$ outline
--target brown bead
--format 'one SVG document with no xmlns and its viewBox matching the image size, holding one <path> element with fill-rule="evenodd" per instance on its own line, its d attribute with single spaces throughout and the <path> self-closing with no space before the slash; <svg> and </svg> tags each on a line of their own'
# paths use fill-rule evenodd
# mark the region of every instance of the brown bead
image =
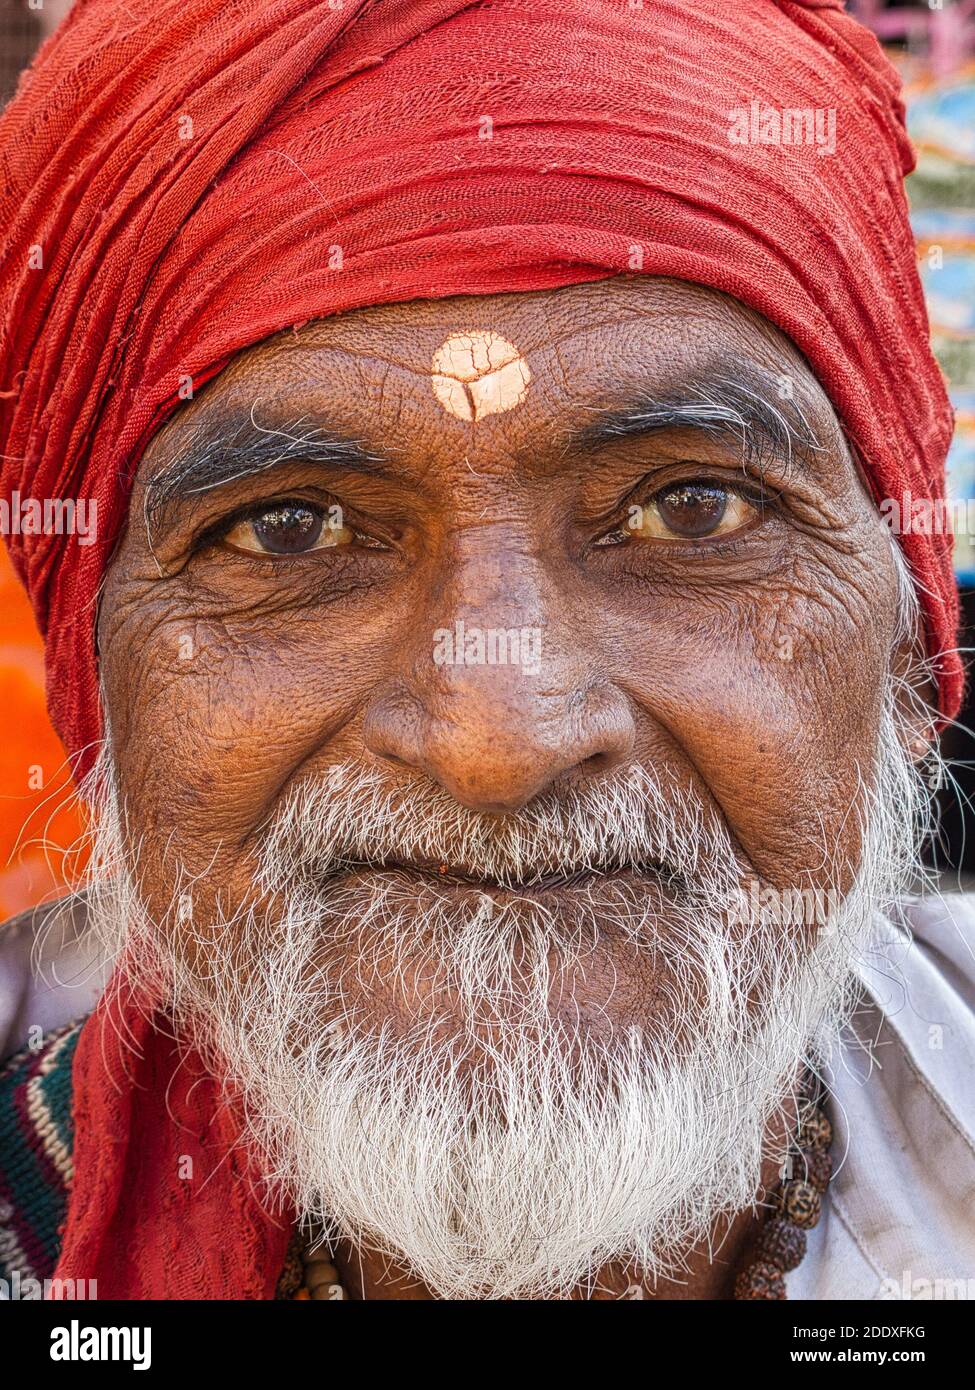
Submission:
<svg viewBox="0 0 975 1390">
<path fill-rule="evenodd" d="M 755 1247 L 755 1254 L 761 1262 L 771 1264 L 783 1271 L 789 1271 L 798 1267 L 806 1252 L 806 1236 L 804 1231 L 780 1216 L 767 1221 L 760 1232 Z"/>
<path fill-rule="evenodd" d="M 781 1214 L 786 1220 L 803 1229 L 811 1229 L 818 1223 L 821 1212 L 821 1195 L 811 1183 L 801 1180 L 794 1180 L 783 1184 L 781 1191 Z"/>
<path fill-rule="evenodd" d="M 786 1300 L 787 1296 L 783 1272 L 770 1263 L 759 1261 L 746 1267 L 737 1277 L 734 1290 L 735 1300 Z"/>
<path fill-rule="evenodd" d="M 807 1181 L 821 1194 L 825 1194 L 832 1176 L 832 1159 L 828 1150 L 820 1149 L 809 1149 L 803 1151 L 796 1165 L 796 1171 L 799 1176 L 804 1175 Z"/>
<path fill-rule="evenodd" d="M 798 1146 L 803 1149 L 826 1150 L 831 1146 L 833 1136 L 831 1123 L 823 1110 L 810 1104 L 804 1104 L 799 1111 Z"/>
</svg>

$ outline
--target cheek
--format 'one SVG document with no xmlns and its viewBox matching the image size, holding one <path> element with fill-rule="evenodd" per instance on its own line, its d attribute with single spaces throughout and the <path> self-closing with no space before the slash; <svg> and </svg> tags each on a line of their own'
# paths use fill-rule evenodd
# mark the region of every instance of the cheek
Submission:
<svg viewBox="0 0 975 1390">
<path fill-rule="evenodd" d="M 821 883 L 847 891 L 860 858 L 860 818 L 849 812 L 860 805 L 861 783 L 870 783 L 877 746 L 891 624 L 870 620 L 851 606 L 831 600 L 813 602 L 795 591 L 753 596 L 751 602 L 712 606 L 708 613 L 665 612 L 654 622 L 654 655 L 634 681 L 633 693 L 652 723 L 664 729 L 716 805 L 751 866 L 763 881 L 782 887 Z"/>
<path fill-rule="evenodd" d="M 177 863 L 189 874 L 205 873 L 207 885 L 238 902 L 248 891 L 253 864 L 248 855 L 253 833 L 302 764 L 326 746 L 330 762 L 359 755 L 361 709 L 388 664 L 405 616 L 393 608 L 354 622 L 311 611 L 274 616 L 259 613 L 220 622 L 196 620 L 159 603 L 118 605 L 102 649 L 102 673 L 121 787 L 133 823 L 144 837 L 139 863 L 150 894 L 158 892 L 168 904 Z"/>
</svg>

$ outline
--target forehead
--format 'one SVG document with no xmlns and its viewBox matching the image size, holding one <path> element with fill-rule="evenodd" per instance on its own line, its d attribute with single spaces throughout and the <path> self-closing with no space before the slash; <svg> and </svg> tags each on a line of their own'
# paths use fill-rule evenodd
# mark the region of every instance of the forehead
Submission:
<svg viewBox="0 0 975 1390">
<path fill-rule="evenodd" d="M 323 421 L 342 434 L 388 449 L 395 440 L 454 442 L 491 453 L 542 441 L 557 445 L 585 427 L 599 408 L 643 394 L 662 399 L 685 382 L 735 376 L 750 365 L 759 368 L 780 399 L 798 400 L 818 439 L 840 434 L 831 405 L 802 356 L 785 336 L 746 306 L 716 291 L 682 282 L 642 276 L 623 276 L 554 290 L 422 301 L 361 309 L 289 329 L 239 354 L 197 399 L 175 417 L 150 448 L 145 462 L 149 473 L 185 431 L 222 427 L 247 415 L 281 425 Z M 450 376 L 474 376 L 501 366 L 500 407 L 482 412 L 450 407 Z M 471 341 L 471 372 L 462 371 L 463 343 Z"/>
</svg>

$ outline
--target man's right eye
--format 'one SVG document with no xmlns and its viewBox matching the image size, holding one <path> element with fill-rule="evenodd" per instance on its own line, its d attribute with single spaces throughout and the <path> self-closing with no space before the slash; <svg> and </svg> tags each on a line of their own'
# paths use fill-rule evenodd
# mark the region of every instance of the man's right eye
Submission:
<svg viewBox="0 0 975 1390">
<path fill-rule="evenodd" d="M 306 502 L 289 501 L 274 504 L 238 520 L 221 537 L 222 543 L 231 549 L 250 554 L 287 557 L 306 554 L 314 551 L 351 545 L 358 539 L 357 533 L 344 525 L 335 508 L 327 509 Z"/>
</svg>

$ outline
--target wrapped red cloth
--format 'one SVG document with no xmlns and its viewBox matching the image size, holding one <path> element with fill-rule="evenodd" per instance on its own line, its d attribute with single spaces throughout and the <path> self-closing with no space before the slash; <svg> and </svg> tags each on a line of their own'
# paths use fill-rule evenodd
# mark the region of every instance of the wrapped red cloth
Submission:
<svg viewBox="0 0 975 1390">
<path fill-rule="evenodd" d="M 912 166 L 897 78 L 872 37 L 845 15 L 838 0 L 277 0 L 77 0 L 67 22 L 43 50 L 0 121 L 2 371 L 0 417 L 3 494 L 96 500 L 98 541 L 85 547 L 62 535 L 13 535 L 9 545 L 45 635 L 50 712 L 80 771 L 88 766 L 101 729 L 94 630 L 98 587 L 122 526 L 139 453 L 185 392 L 215 375 L 232 355 L 284 326 L 368 304 L 558 286 L 634 270 L 691 280 L 727 292 L 767 316 L 802 349 L 835 405 L 877 497 L 941 497 L 952 416 L 930 346 L 901 179 Z M 162 1136 L 166 1116 L 136 1119 L 106 1098 L 105 1073 L 129 1055 L 100 1010 L 87 1030 L 78 1054 L 78 1171 L 61 1272 L 103 1280 L 101 1294 L 267 1296 L 283 1237 L 252 1212 L 227 1226 L 229 1163 L 195 1187 L 185 1242 L 175 1239 L 185 1208 Z M 955 644 L 957 607 L 948 536 L 909 534 L 902 542 L 921 595 L 943 717 L 957 712 L 963 679 Z M 833 111 L 835 147 L 744 143 L 732 136 L 734 111 Z M 201 1134 L 212 1117 L 216 1094 L 197 1086 L 192 1105 Z M 152 1031 L 141 1031 L 139 1066 L 159 1080 Z M 121 1263 L 106 1252 L 137 1226 L 143 1234 Z M 208 1230 L 227 1252 L 208 1264 L 200 1253 Z"/>
</svg>

